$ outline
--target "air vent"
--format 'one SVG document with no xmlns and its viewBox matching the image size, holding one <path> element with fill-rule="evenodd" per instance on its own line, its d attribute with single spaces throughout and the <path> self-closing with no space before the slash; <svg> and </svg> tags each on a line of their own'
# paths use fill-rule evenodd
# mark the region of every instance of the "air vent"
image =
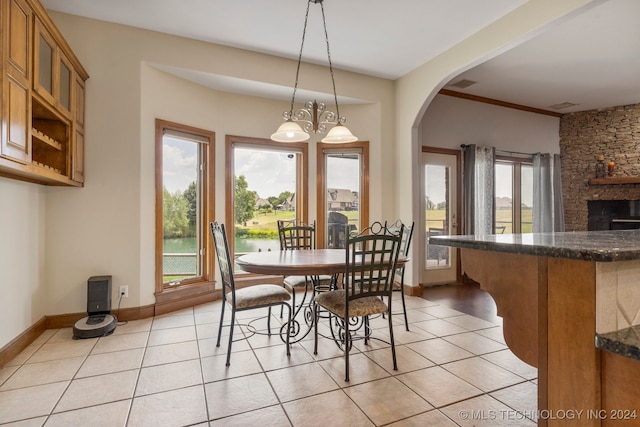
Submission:
<svg viewBox="0 0 640 427">
<path fill-rule="evenodd" d="M 549 106 L 549 108 L 551 108 L 557 110 L 563 109 L 578 105 L 578 104 L 573 103 L 569 102 L 562 102 L 564 103 L 560 103 Z"/>
<path fill-rule="evenodd" d="M 478 82 L 470 80 L 464 79 L 454 83 L 448 86 L 462 88 L 466 88 L 477 83 Z"/>
</svg>

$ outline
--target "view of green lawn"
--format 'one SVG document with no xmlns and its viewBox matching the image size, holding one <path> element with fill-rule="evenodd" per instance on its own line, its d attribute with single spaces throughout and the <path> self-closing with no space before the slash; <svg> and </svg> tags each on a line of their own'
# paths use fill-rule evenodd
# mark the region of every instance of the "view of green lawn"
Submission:
<svg viewBox="0 0 640 427">
<path fill-rule="evenodd" d="M 277 220 L 289 220 L 294 218 L 295 213 L 290 211 L 281 211 L 275 210 L 270 212 L 257 211 L 252 219 L 248 221 L 246 226 L 236 224 L 236 234 L 239 236 L 262 238 L 278 238 L 277 231 Z M 432 209 L 427 211 L 426 229 L 433 228 L 442 228 L 446 217 L 446 209 Z M 508 234 L 512 232 L 512 209 L 500 209 L 496 211 L 496 226 L 505 226 L 504 234 Z M 522 233 L 528 233 L 532 232 L 532 208 L 522 210 Z M 358 211 L 341 211 L 340 213 L 346 215 L 351 223 L 355 223 L 357 220 Z"/>
<path fill-rule="evenodd" d="M 433 228 L 443 228 L 446 216 L 446 210 L 442 209 L 432 209 L 427 211 L 426 229 Z M 505 226 L 504 234 L 508 234 L 512 233 L 512 209 L 497 209 L 495 221 L 497 227 Z M 522 233 L 532 233 L 532 208 L 523 208 L 521 212 L 522 218 Z"/>
<path fill-rule="evenodd" d="M 235 224 L 236 236 L 242 236 L 260 238 L 278 238 L 277 223 L 278 220 L 290 220 L 295 218 L 295 212 L 287 211 L 274 210 L 270 212 L 256 211 L 252 219 L 245 225 Z M 340 211 L 338 212 L 348 217 L 349 223 L 357 223 L 358 215 L 358 211 Z"/>
</svg>

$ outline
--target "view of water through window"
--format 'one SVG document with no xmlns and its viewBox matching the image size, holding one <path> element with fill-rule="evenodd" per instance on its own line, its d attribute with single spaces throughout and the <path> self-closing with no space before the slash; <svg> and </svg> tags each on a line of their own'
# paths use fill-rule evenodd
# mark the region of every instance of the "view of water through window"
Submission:
<svg viewBox="0 0 640 427">
<path fill-rule="evenodd" d="M 198 207 L 201 203 L 199 199 L 199 142 L 188 138 L 170 134 L 164 134 L 162 148 L 163 168 L 163 283 L 177 284 L 184 279 L 196 276 L 201 272 L 201 259 L 198 255 L 199 240 Z"/>
</svg>

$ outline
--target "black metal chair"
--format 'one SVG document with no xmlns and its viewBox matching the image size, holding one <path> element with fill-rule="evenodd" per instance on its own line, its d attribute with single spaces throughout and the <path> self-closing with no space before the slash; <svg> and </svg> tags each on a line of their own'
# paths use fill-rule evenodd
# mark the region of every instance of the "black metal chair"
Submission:
<svg viewBox="0 0 640 427">
<path fill-rule="evenodd" d="M 391 231 L 399 230 L 402 226 L 402 238 L 400 246 L 400 254 L 405 257 L 409 257 L 409 252 L 414 226 L 414 222 L 412 222 L 410 226 L 406 226 L 399 220 L 389 227 Z M 405 266 L 403 263 L 402 267 L 396 268 L 393 291 L 401 293 L 401 299 L 406 331 L 409 331 L 408 319 L 404 291 L 404 280 Z"/>
<path fill-rule="evenodd" d="M 306 224 L 293 220 L 278 220 L 277 223 L 281 250 L 308 250 L 316 248 L 316 226 L 315 221 L 311 224 Z M 286 276 L 283 281 L 284 286 L 291 290 L 293 301 L 293 306 L 295 310 L 295 288 L 304 286 L 306 288 L 309 284 L 309 276 Z M 315 287 L 326 284 L 331 282 L 331 276 L 314 276 L 311 281 Z"/>
<path fill-rule="evenodd" d="M 281 250 L 314 249 L 316 244 L 315 235 L 315 221 L 309 225 L 302 223 L 292 219 L 293 220 L 278 220 L 277 223 Z"/>
<path fill-rule="evenodd" d="M 319 309 L 329 311 L 330 327 L 336 325 L 338 332 L 332 334 L 344 352 L 345 360 L 345 381 L 349 381 L 349 354 L 352 344 L 353 334 L 358 331 L 350 330 L 350 319 L 361 317 L 365 344 L 372 338 L 369 326 L 369 316 L 386 313 L 388 318 L 389 333 L 393 362 L 393 369 L 397 371 L 397 365 L 392 320 L 392 302 L 393 284 L 404 226 L 401 225 L 399 230 L 393 231 L 377 222 L 354 237 L 347 237 L 347 247 L 345 251 L 346 265 L 343 277 L 343 288 L 317 294 L 314 298 L 314 354 L 317 354 Z"/>
<path fill-rule="evenodd" d="M 289 292 L 281 286 L 273 284 L 262 284 L 236 289 L 233 274 L 233 259 L 229 253 L 228 243 L 224 224 L 213 222 L 210 226 L 215 245 L 219 268 L 222 281 L 224 302 L 222 307 L 216 347 L 220 346 L 226 304 L 231 307 L 231 316 L 229 339 L 227 353 L 226 366 L 230 366 L 230 359 L 236 316 L 236 312 L 279 305 L 288 309 L 288 319 L 283 328 L 286 332 L 286 350 L 288 357 L 290 353 L 290 339 L 291 307 L 288 302 L 291 298 Z M 267 320 L 268 334 L 271 335 L 271 316 L 269 315 Z"/>
</svg>

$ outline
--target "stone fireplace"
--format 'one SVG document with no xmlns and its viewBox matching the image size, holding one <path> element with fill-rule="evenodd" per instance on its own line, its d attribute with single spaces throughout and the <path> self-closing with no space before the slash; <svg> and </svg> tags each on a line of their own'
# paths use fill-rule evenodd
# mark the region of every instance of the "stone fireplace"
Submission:
<svg viewBox="0 0 640 427">
<path fill-rule="evenodd" d="M 562 183 L 565 214 L 566 231 L 583 231 L 588 229 L 589 221 L 589 201 L 631 201 L 640 200 L 640 104 L 565 114 L 560 120 L 560 152 L 562 156 Z M 601 180 L 596 183 L 590 181 L 595 175 L 597 159 L 599 155 L 604 156 L 605 162 L 615 161 L 615 169 L 612 179 Z M 622 183 L 614 178 L 638 178 L 638 183 Z"/>
<path fill-rule="evenodd" d="M 640 200 L 591 200 L 587 202 L 588 210 L 588 231 L 607 230 L 634 229 L 640 229 Z"/>
</svg>

